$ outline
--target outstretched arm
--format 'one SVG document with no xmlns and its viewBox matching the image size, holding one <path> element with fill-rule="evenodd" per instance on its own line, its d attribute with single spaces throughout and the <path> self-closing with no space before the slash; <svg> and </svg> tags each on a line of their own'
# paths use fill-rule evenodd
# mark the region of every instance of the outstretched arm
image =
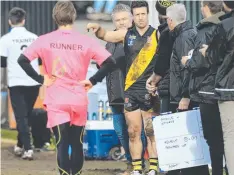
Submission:
<svg viewBox="0 0 234 175">
<path fill-rule="evenodd" d="M 127 32 L 127 30 L 123 29 L 115 31 L 108 31 L 99 25 L 100 24 L 94 23 L 90 23 L 87 26 L 87 30 L 89 31 L 91 30 L 95 33 L 96 37 L 107 42 L 117 43 L 120 42 L 124 41 L 125 36 Z"/>
</svg>

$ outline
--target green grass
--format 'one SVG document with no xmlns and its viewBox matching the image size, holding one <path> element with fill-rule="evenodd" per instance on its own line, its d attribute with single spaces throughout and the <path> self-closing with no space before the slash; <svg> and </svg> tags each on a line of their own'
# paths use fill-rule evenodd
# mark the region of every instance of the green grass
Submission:
<svg viewBox="0 0 234 175">
<path fill-rule="evenodd" d="M 17 131 L 15 130 L 5 129 L 1 129 L 1 138 L 3 139 L 7 139 L 16 141 L 17 139 Z M 55 141 L 54 137 L 51 137 L 51 145 L 46 149 L 53 151 L 51 150 L 55 150 Z"/>
<path fill-rule="evenodd" d="M 1 129 L 1 138 L 6 139 L 16 140 L 17 138 L 17 131 L 15 130 Z"/>
</svg>

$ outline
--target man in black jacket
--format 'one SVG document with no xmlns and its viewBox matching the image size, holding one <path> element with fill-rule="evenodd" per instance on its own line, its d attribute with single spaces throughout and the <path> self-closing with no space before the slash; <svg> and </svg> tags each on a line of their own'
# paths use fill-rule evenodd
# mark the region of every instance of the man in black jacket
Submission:
<svg viewBox="0 0 234 175">
<path fill-rule="evenodd" d="M 216 65 L 218 66 L 218 70 L 215 79 L 215 92 L 218 97 L 219 103 L 219 107 L 221 118 L 223 132 L 225 153 L 227 166 L 230 175 L 234 175 L 234 153 L 233 149 L 234 141 L 234 22 L 233 24 L 234 18 L 234 1 L 224 1 L 224 5 L 225 11 L 231 11 L 225 15 L 221 17 L 222 21 L 215 31 L 214 33 L 214 37 L 208 48 L 205 45 L 204 49 L 201 49 L 202 54 L 206 57 L 211 66 Z"/>
<path fill-rule="evenodd" d="M 170 89 L 171 101 L 173 108 L 172 112 L 176 112 L 176 110 L 189 110 L 196 106 L 195 102 L 190 101 L 189 96 L 188 88 L 189 82 L 189 71 L 185 69 L 185 67 L 181 65 L 182 56 L 187 55 L 194 47 L 194 43 L 196 35 L 196 31 L 194 30 L 190 21 L 186 21 L 186 10 L 184 4 L 175 4 L 167 8 L 167 20 L 168 26 L 171 31 L 172 36 L 174 40 L 173 48 L 170 63 Z M 186 168 L 186 169 L 171 171 L 168 172 L 168 175 L 177 175 L 181 173 L 183 175 L 209 175 L 208 166 L 197 166 L 199 167 Z"/>
<path fill-rule="evenodd" d="M 182 64 L 187 68 L 188 68 L 192 75 L 190 81 L 189 89 L 190 95 L 191 100 L 199 103 L 203 128 L 204 136 L 209 146 L 210 153 L 212 166 L 212 175 L 223 175 L 223 160 L 224 150 L 223 139 L 223 135 L 220 116 L 218 105 L 214 91 L 215 76 L 217 71 L 217 65 L 210 66 L 206 59 L 202 55 L 199 51 L 203 44 L 210 43 L 213 37 L 214 32 L 220 22 L 219 17 L 223 15 L 222 8 L 222 1 L 201 1 L 201 9 L 204 19 L 198 23 L 197 28 L 198 33 L 195 42 L 195 48 L 191 60 L 187 56 L 182 58 Z"/>
<path fill-rule="evenodd" d="M 169 107 L 170 101 L 170 95 L 169 91 L 170 77 L 169 73 L 170 65 L 170 60 L 172 51 L 173 41 L 170 35 L 170 33 L 166 20 L 166 10 L 167 8 L 175 3 L 175 1 L 166 1 L 158 0 L 155 7 L 159 14 L 159 19 L 160 25 L 158 28 L 158 35 L 159 41 L 156 54 L 155 64 L 154 71 L 150 78 L 147 80 L 146 85 L 146 89 L 151 93 L 155 93 L 156 89 L 156 85 L 157 87 L 157 91 L 159 95 L 160 99 L 160 113 L 162 113 L 170 111 Z"/>
</svg>

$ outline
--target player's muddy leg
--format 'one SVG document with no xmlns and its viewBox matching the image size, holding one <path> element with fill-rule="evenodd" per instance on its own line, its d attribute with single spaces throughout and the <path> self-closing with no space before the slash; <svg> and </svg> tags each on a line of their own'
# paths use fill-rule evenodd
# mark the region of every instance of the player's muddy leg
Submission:
<svg viewBox="0 0 234 175">
<path fill-rule="evenodd" d="M 130 153 L 131 153 L 133 167 L 134 171 L 138 171 L 142 172 L 142 159 L 141 161 L 142 155 L 142 143 L 141 138 L 142 122 L 142 118 L 140 110 L 136 110 L 134 111 L 125 113 L 126 121 L 128 126 L 129 142 Z"/>
<path fill-rule="evenodd" d="M 153 126 L 152 119 L 153 114 L 150 112 L 141 111 L 143 117 L 145 133 L 147 140 L 147 148 L 149 155 L 149 164 L 150 162 L 149 172 L 155 172 L 155 175 L 157 171 L 158 173 L 158 158 L 156 146 L 156 141 L 155 139 Z"/>
</svg>

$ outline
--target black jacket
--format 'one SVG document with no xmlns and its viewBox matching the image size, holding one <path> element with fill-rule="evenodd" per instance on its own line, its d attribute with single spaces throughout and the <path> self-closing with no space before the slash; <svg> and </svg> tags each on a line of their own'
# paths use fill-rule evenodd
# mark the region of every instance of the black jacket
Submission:
<svg viewBox="0 0 234 175">
<path fill-rule="evenodd" d="M 113 58 L 116 62 L 116 66 L 117 67 L 113 68 L 112 72 L 107 75 L 106 79 L 107 89 L 108 99 L 111 106 L 122 105 L 124 104 L 124 86 L 126 66 L 125 60 L 126 62 L 123 45 L 122 43 L 107 43 L 106 45 L 106 49 L 111 53 Z"/>
<path fill-rule="evenodd" d="M 158 93 L 160 97 L 168 96 L 170 95 L 169 91 L 170 79 L 170 75 L 169 71 L 170 67 L 170 60 L 172 51 L 173 43 L 172 37 L 171 37 L 169 29 L 167 23 L 162 23 L 158 28 L 160 35 L 158 43 L 157 51 L 155 57 L 156 57 L 155 60 L 154 73 L 161 76 L 162 78 L 158 84 Z"/>
<path fill-rule="evenodd" d="M 191 77 L 189 85 L 189 89 L 190 95 L 191 100 L 196 102 L 203 103 L 207 103 L 212 104 L 217 102 L 214 91 L 215 78 L 217 70 L 217 66 L 213 65 L 211 66 L 207 60 L 199 51 L 199 49 L 201 49 L 203 44 L 205 44 L 209 45 L 213 38 L 214 34 L 214 32 L 220 22 L 220 21 L 219 17 L 225 14 L 223 13 L 225 12 L 220 12 L 208 18 L 206 18 L 200 21 L 197 26 L 197 34 L 195 42 L 195 48 L 192 57 L 192 59 L 188 60 L 186 64 L 186 68 L 188 68 L 191 73 Z"/>
<path fill-rule="evenodd" d="M 214 38 L 209 46 L 206 53 L 206 57 L 207 57 L 210 64 L 215 64 L 219 67 L 218 68 L 217 74 L 215 80 L 215 92 L 218 96 L 219 101 L 234 101 L 234 10 L 229 13 L 221 17 L 222 21 L 217 28 L 214 33 Z"/>
<path fill-rule="evenodd" d="M 172 32 L 172 37 L 174 38 L 174 42 L 173 47 L 170 63 L 170 87 L 171 103 L 176 102 L 176 103 L 180 102 L 181 98 L 189 98 L 189 93 L 188 89 L 189 85 L 189 81 L 190 77 L 189 72 L 181 63 L 182 56 L 184 56 L 188 55 L 188 52 L 194 48 L 194 43 L 196 35 L 196 30 L 192 27 L 192 23 L 190 21 L 186 21 L 186 22 L 179 24 Z"/>
</svg>

